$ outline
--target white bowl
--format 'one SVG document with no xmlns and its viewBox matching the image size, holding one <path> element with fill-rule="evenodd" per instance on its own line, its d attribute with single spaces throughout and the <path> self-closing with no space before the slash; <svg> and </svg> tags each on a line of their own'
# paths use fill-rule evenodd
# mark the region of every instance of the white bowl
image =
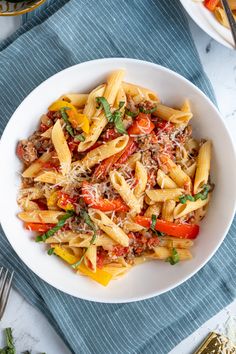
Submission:
<svg viewBox="0 0 236 354">
<path fill-rule="evenodd" d="M 0 183 L 2 187 L 0 200 L 2 225 L 9 241 L 16 252 L 29 268 L 45 281 L 57 288 L 76 297 L 94 301 L 111 303 L 128 302 L 149 298 L 158 295 L 176 287 L 197 272 L 214 254 L 223 240 L 231 224 L 235 209 L 236 191 L 235 185 L 236 177 L 236 172 L 233 168 L 236 160 L 231 139 L 217 110 L 207 97 L 196 87 L 178 74 L 163 67 L 147 62 L 130 59 L 113 58 L 92 61 L 73 66 L 51 77 L 35 89 L 21 104 L 13 115 L 4 132 L 1 143 L 0 162 L 4 169 L 0 179 Z M 54 256 L 49 257 L 45 250 L 45 245 L 36 244 L 32 239 L 31 234 L 23 228 L 22 222 L 16 216 L 19 211 L 16 199 L 20 181 L 19 171 L 22 167 L 15 154 L 16 145 L 19 139 L 27 138 L 38 125 L 40 115 L 47 111 L 48 106 L 62 94 L 68 92 L 88 92 L 97 85 L 103 82 L 111 71 L 118 68 L 125 68 L 127 72 L 126 80 L 149 88 L 157 91 L 163 101 L 167 104 L 174 106 L 180 106 L 186 97 L 190 99 L 194 117 L 192 122 L 195 136 L 213 139 L 213 158 L 211 176 L 216 186 L 212 198 L 209 212 L 200 227 L 200 233 L 193 248 L 193 259 L 171 267 L 168 263 L 155 261 L 134 267 L 125 277 L 110 283 L 108 287 L 103 287 L 87 278 L 75 274 L 72 269 Z"/>
<path fill-rule="evenodd" d="M 205 8 L 205 7 L 201 1 L 187 0 L 180 0 L 180 1 L 185 9 L 199 27 L 215 40 L 225 46 L 229 48 L 234 49 L 234 43 L 232 35 L 230 30 L 219 23 L 216 19 L 212 12 Z"/>
</svg>

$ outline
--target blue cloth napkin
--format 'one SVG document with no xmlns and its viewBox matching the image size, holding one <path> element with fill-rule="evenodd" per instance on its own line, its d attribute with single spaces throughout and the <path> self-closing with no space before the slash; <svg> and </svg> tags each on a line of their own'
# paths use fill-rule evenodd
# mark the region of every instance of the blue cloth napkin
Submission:
<svg viewBox="0 0 236 354">
<path fill-rule="evenodd" d="M 212 88 L 204 73 L 190 34 L 186 18 L 177 0 L 105 0 L 101 1 L 93 0 L 58 0 L 49 4 L 37 15 L 29 17 L 23 26 L 11 37 L 0 45 L 0 127 L 2 131 L 11 115 L 28 93 L 49 76 L 73 64 L 100 57 L 132 57 L 146 60 L 163 65 L 180 73 L 203 90 L 210 98 L 214 99 Z M 73 352 L 85 354 L 93 353 L 98 354 L 154 353 L 163 354 L 167 352 L 235 298 L 236 281 L 235 248 L 235 222 L 223 244 L 208 264 L 192 278 L 174 290 L 149 300 L 127 304 L 99 304 L 77 299 L 63 293 L 46 284 L 27 268 L 16 255 L 2 231 L 0 238 L 0 264 L 16 271 L 14 286 L 28 301 L 42 311 Z"/>
</svg>

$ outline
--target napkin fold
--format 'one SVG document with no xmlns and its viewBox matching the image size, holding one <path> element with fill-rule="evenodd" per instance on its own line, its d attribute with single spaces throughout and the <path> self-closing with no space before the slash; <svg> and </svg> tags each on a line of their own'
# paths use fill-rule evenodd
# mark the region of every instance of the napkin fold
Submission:
<svg viewBox="0 0 236 354">
<path fill-rule="evenodd" d="M 214 96 L 211 86 L 203 70 L 191 37 L 186 19 L 178 0 L 69 0 L 49 1 L 37 14 L 25 17 L 23 26 L 12 36 L 0 44 L 0 126 L 1 132 L 14 111 L 24 98 L 40 83 L 55 73 L 74 64 L 92 59 L 106 57 L 132 57 L 157 63 L 176 71 L 198 86 L 214 101 Z M 42 311 L 74 354 L 102 353 L 111 354 L 141 353 L 150 354 L 154 353 L 163 354 L 167 353 L 178 343 L 196 329 L 205 321 L 219 311 L 235 298 L 236 293 L 235 230 L 235 221 L 223 244 L 208 264 L 189 280 L 177 288 L 162 295 L 148 300 L 127 304 L 100 304 L 77 299 L 61 292 L 42 281 L 22 263 L 11 247 L 2 230 L 0 237 L 0 264 L 16 271 L 14 286 L 28 301 Z"/>
</svg>

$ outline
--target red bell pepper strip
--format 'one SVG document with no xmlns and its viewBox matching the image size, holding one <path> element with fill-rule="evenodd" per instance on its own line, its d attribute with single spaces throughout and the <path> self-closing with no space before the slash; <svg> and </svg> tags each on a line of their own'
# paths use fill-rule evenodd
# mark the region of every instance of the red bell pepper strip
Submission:
<svg viewBox="0 0 236 354">
<path fill-rule="evenodd" d="M 151 132 L 155 127 L 154 123 L 152 122 L 150 118 L 151 116 L 150 114 L 140 113 L 139 114 L 131 126 L 129 127 L 128 132 L 129 135 L 133 135 L 150 134 Z"/>
<path fill-rule="evenodd" d="M 212 12 L 214 11 L 219 2 L 219 0 L 205 0 L 204 2 L 204 6 L 209 10 Z"/>
<path fill-rule="evenodd" d="M 168 235 L 181 238 L 192 239 L 196 238 L 199 232 L 199 226 L 195 224 L 176 224 L 172 222 L 168 222 L 163 220 L 156 220 L 155 230 L 165 233 Z M 140 225 L 144 227 L 149 228 L 151 227 L 151 218 L 146 217 L 138 215 L 135 219 L 135 222 Z"/>
<path fill-rule="evenodd" d="M 121 198 L 110 200 L 100 197 L 95 200 L 95 196 L 91 188 L 89 187 L 91 186 L 89 182 L 85 181 L 84 181 L 82 185 L 82 196 L 86 204 L 91 206 L 92 208 L 97 209 L 103 211 L 120 211 L 124 212 L 129 210 L 128 206 L 127 206 Z"/>
<path fill-rule="evenodd" d="M 49 230 L 56 225 L 52 224 L 34 223 L 25 223 L 24 226 L 27 230 L 41 232 L 43 233 L 48 231 Z"/>
</svg>

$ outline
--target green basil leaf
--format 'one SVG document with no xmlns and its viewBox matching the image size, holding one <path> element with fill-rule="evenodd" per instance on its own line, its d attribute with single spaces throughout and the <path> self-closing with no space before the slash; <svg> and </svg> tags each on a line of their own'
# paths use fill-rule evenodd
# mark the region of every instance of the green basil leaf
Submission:
<svg viewBox="0 0 236 354">
<path fill-rule="evenodd" d="M 129 110 L 126 108 L 125 110 L 125 114 L 132 117 L 133 118 L 138 117 L 136 116 L 140 113 L 138 112 L 133 112 Z"/>
<path fill-rule="evenodd" d="M 50 248 L 47 252 L 48 255 L 52 255 L 54 253 L 54 249 L 56 248 Z"/>
<path fill-rule="evenodd" d="M 78 134 L 80 135 L 77 135 L 73 138 L 77 141 L 78 141 L 82 142 L 85 141 L 85 138 L 83 134 Z"/>
<path fill-rule="evenodd" d="M 106 117 L 109 123 L 110 122 L 112 121 L 112 113 L 110 109 L 110 105 L 106 99 L 105 97 L 98 97 L 97 96 L 96 101 L 99 105 L 100 106 L 102 106 Z"/>
<path fill-rule="evenodd" d="M 125 102 L 124 101 L 120 101 L 119 104 L 119 111 L 125 104 Z"/>
<path fill-rule="evenodd" d="M 65 215 L 63 215 L 55 226 L 42 235 L 41 236 L 37 236 L 35 240 L 37 242 L 41 242 L 41 241 L 45 242 L 45 240 L 52 236 L 59 230 L 63 227 L 67 220 L 68 219 L 74 215 L 74 211 L 67 211 Z"/>
<path fill-rule="evenodd" d="M 66 112 L 66 110 L 71 109 L 67 107 L 63 107 L 65 108 L 61 108 L 60 111 L 62 118 L 65 121 L 66 125 L 66 129 L 71 136 L 74 137 L 74 134 L 73 129 L 69 121 L 68 116 Z"/>
<path fill-rule="evenodd" d="M 151 218 L 151 227 L 150 228 L 154 231 L 156 231 L 155 228 L 157 220 L 157 216 L 156 215 L 152 215 Z"/>
<path fill-rule="evenodd" d="M 152 109 L 145 109 L 142 107 L 139 108 L 139 109 L 141 113 L 147 114 L 151 114 L 157 110 L 157 107 L 153 107 Z"/>
<path fill-rule="evenodd" d="M 179 262 L 180 258 L 179 260 L 179 255 L 175 247 L 174 249 L 173 247 L 171 256 L 166 259 L 166 262 L 168 262 L 172 265 L 174 265 Z"/>
<path fill-rule="evenodd" d="M 121 113 L 119 111 L 115 111 L 113 114 L 113 119 L 116 130 L 121 134 L 127 134 L 127 132 L 124 126 L 123 122 L 121 118 Z"/>
</svg>

